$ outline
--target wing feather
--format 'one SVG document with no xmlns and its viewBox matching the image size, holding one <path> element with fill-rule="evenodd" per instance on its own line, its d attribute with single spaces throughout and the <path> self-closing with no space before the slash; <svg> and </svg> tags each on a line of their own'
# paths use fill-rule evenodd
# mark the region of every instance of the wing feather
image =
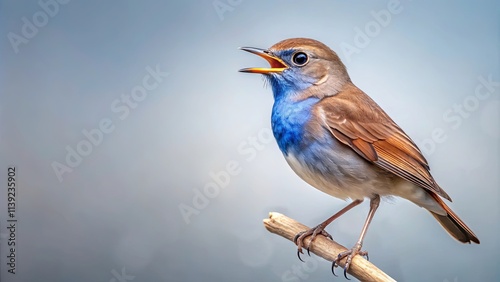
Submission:
<svg viewBox="0 0 500 282">
<path fill-rule="evenodd" d="M 333 136 L 343 143 L 349 146 L 362 157 L 383 169 L 419 186 L 434 192 L 451 201 L 447 193 L 441 188 L 437 184 L 430 173 L 428 163 L 416 145 L 404 131 L 368 96 L 352 84 L 347 84 L 344 90 L 333 96 L 325 97 L 317 104 L 317 108 L 323 118 L 324 126 L 329 129 Z"/>
</svg>

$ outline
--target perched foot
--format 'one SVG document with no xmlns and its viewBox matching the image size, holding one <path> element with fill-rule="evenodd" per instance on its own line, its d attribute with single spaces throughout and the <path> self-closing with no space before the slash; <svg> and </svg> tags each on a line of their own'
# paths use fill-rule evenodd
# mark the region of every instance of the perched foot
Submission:
<svg viewBox="0 0 500 282">
<path fill-rule="evenodd" d="M 347 276 L 347 272 L 350 266 L 353 257 L 357 255 L 365 256 L 368 261 L 368 252 L 364 251 L 361 251 L 362 244 L 358 243 L 356 243 L 351 250 L 348 250 L 343 252 L 338 255 L 337 259 L 332 262 L 332 273 L 336 276 L 337 276 L 334 271 L 334 267 L 339 266 L 339 262 L 343 259 L 347 257 L 344 269 L 344 275 L 346 279 L 350 280 Z"/>
<path fill-rule="evenodd" d="M 300 232 L 296 234 L 293 240 L 295 244 L 296 244 L 298 248 L 297 255 L 299 259 L 303 262 L 305 262 L 301 259 L 300 254 L 303 253 L 302 248 L 305 247 L 309 256 L 310 256 L 310 246 L 318 234 L 320 234 L 332 240 L 333 240 L 332 236 L 324 230 L 324 227 L 320 224 L 314 228 L 304 231 Z M 311 236 L 311 239 L 309 243 L 306 247 L 304 241 L 306 237 Z"/>
</svg>

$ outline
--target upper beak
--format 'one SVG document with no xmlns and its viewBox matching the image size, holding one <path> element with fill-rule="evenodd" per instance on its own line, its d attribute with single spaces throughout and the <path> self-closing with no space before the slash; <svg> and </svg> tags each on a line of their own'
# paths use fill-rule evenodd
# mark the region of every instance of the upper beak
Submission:
<svg viewBox="0 0 500 282">
<path fill-rule="evenodd" d="M 270 64 L 270 68 L 248 68 L 240 69 L 239 72 L 258 73 L 264 74 L 271 73 L 279 73 L 283 71 L 289 67 L 279 58 L 274 55 L 268 51 L 263 49 L 250 47 L 240 47 L 240 49 L 257 55 L 267 60 Z"/>
</svg>

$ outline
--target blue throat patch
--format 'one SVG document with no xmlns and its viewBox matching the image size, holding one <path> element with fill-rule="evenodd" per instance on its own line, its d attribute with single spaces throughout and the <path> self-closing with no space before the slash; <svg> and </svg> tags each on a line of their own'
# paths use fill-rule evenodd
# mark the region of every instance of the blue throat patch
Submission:
<svg viewBox="0 0 500 282">
<path fill-rule="evenodd" d="M 315 97 L 308 98 L 300 101 L 293 101 L 285 95 L 275 96 L 276 98 L 273 107 L 271 120 L 273 133 L 280 149 L 285 155 L 288 155 L 289 150 L 301 146 L 301 142 L 303 139 L 304 131 L 304 127 L 311 118 L 311 109 L 315 103 L 316 104 L 319 99 Z"/>
</svg>

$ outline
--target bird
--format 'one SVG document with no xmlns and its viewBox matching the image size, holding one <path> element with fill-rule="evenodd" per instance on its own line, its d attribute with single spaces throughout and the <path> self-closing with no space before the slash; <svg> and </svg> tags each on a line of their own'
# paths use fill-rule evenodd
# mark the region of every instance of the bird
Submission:
<svg viewBox="0 0 500 282">
<path fill-rule="evenodd" d="M 269 63 L 270 68 L 243 68 L 238 71 L 245 73 L 263 74 L 272 89 L 274 101 L 271 116 L 272 131 L 278 146 L 292 170 L 308 184 L 329 195 L 345 200 L 352 200 L 348 205 L 315 227 L 298 233 L 294 238 L 299 259 L 304 247 L 309 251 L 310 243 L 320 234 L 332 239 L 325 227 L 349 210 L 360 204 L 366 199 L 370 199 L 370 208 L 358 240 L 352 248 L 339 254 L 332 264 L 332 271 L 345 257 L 344 273 L 345 277 L 354 256 L 359 255 L 368 257 L 368 253 L 361 250 L 366 233 L 382 197 L 396 196 L 406 199 L 427 210 L 452 237 L 463 243 L 481 243 L 474 233 L 444 201 L 452 199 L 436 182 L 430 172 L 429 164 L 415 143 L 376 102 L 352 82 L 345 66 L 335 52 L 326 45 L 316 40 L 307 38 L 291 38 L 280 41 L 267 49 L 244 47 L 240 49 L 262 57 Z M 309 245 L 303 240 L 311 235 Z"/>
</svg>

